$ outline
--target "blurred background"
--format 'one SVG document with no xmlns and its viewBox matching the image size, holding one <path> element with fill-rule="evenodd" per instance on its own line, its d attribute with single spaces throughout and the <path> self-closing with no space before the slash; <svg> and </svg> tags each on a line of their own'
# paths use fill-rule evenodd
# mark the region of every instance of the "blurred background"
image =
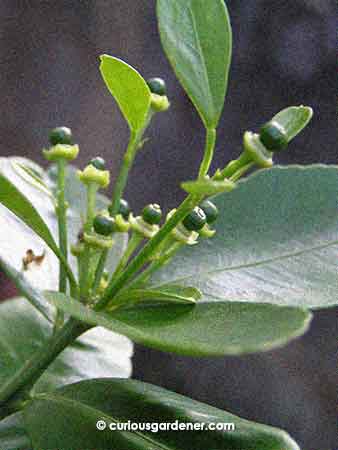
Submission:
<svg viewBox="0 0 338 450">
<path fill-rule="evenodd" d="M 168 113 L 158 115 L 147 135 L 151 138 L 137 158 L 125 196 L 134 208 L 155 201 L 173 208 L 183 196 L 178 183 L 193 176 L 201 160 L 204 135 L 200 120 L 178 83 L 161 49 L 155 17 L 155 0 L 53 0 L 0 0 L 0 156 L 19 155 L 33 158 L 42 164 L 41 147 L 47 144 L 48 129 L 61 125 L 70 126 L 81 149 L 79 165 L 83 165 L 94 155 L 103 155 L 115 177 L 128 139 L 128 129 L 101 80 L 98 68 L 98 55 L 105 53 L 120 57 L 138 69 L 144 77 L 161 76 L 167 80 L 171 108 Z M 295 140 L 288 152 L 280 154 L 279 163 L 337 163 L 336 104 L 337 95 L 336 48 L 337 6 L 333 0 L 227 0 L 234 33 L 234 49 L 228 94 L 220 126 L 215 168 L 240 154 L 242 134 L 247 129 L 254 130 L 285 106 L 303 104 L 313 106 L 315 113 L 311 126 Z M 163 386 L 250 419 L 285 428 L 306 450 L 332 450 L 338 448 L 337 423 L 337 366 L 338 308 L 317 312 L 310 332 L 304 337 L 277 351 L 252 356 L 205 359 L 185 358 L 137 347 L 134 362 L 134 377 Z M 11 288 L 2 276 L 0 283 L 1 297 L 8 296 Z"/>
</svg>

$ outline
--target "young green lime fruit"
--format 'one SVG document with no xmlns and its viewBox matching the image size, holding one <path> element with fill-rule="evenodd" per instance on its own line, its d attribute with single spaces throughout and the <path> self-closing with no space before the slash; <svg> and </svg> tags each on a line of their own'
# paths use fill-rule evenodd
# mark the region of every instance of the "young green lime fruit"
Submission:
<svg viewBox="0 0 338 450">
<path fill-rule="evenodd" d="M 160 223 L 162 216 L 162 212 L 160 206 L 157 204 L 149 204 L 143 209 L 142 213 L 142 217 L 145 222 L 151 225 L 157 225 Z"/>
<path fill-rule="evenodd" d="M 106 166 L 105 161 L 102 157 L 96 157 L 92 159 L 91 159 L 89 163 L 89 164 L 93 166 L 97 169 L 102 171 L 105 170 Z"/>
<path fill-rule="evenodd" d="M 206 217 L 206 223 L 211 224 L 215 222 L 219 214 L 219 211 L 215 204 L 213 203 L 209 200 L 204 200 L 200 205 L 200 207 L 203 211 Z"/>
<path fill-rule="evenodd" d="M 131 209 L 129 204 L 125 199 L 121 198 L 120 201 L 119 209 L 118 213 L 122 215 L 122 217 L 127 221 L 131 212 Z"/>
<path fill-rule="evenodd" d="M 98 215 L 94 218 L 93 222 L 93 226 L 96 233 L 104 236 L 108 236 L 112 234 L 114 230 L 115 226 L 115 222 L 113 218 L 101 215 Z"/>
<path fill-rule="evenodd" d="M 167 92 L 166 84 L 164 80 L 160 78 L 156 77 L 157 78 L 150 78 L 147 82 L 149 88 L 152 93 L 162 96 L 165 96 Z"/>
<path fill-rule="evenodd" d="M 49 135 L 49 139 L 50 143 L 54 146 L 60 144 L 72 145 L 72 134 L 71 129 L 63 126 L 64 127 L 57 127 L 50 131 Z"/>
<path fill-rule="evenodd" d="M 280 151 L 286 148 L 288 144 L 287 134 L 284 128 L 278 123 L 273 121 L 270 121 L 261 127 L 259 135 L 260 140 L 266 148 L 268 150 L 272 152 Z"/>
<path fill-rule="evenodd" d="M 203 228 L 207 221 L 206 215 L 202 209 L 198 206 L 196 206 L 193 211 L 186 216 L 182 222 L 185 228 L 190 231 L 198 231 Z"/>
<path fill-rule="evenodd" d="M 128 220 L 131 212 L 131 209 L 129 204 L 125 199 L 121 198 L 120 201 L 118 212 L 117 214 L 119 214 L 126 220 Z M 113 206 L 112 204 L 108 206 L 108 211 L 111 216 L 113 216 Z"/>
</svg>

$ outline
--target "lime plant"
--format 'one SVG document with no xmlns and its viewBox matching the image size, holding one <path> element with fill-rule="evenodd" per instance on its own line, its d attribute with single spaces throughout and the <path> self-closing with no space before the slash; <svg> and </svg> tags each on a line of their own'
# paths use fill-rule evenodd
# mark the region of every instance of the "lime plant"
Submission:
<svg viewBox="0 0 338 450">
<path fill-rule="evenodd" d="M 170 110 L 165 82 L 159 77 L 145 81 L 135 69 L 118 58 L 106 55 L 101 56 L 100 74 L 130 127 L 130 138 L 111 197 L 101 193 L 110 186 L 110 175 L 105 162 L 100 156 L 93 157 L 81 171 L 72 165 L 80 150 L 68 127 L 57 127 L 49 133 L 50 147 L 42 152 L 51 165 L 46 171 L 25 157 L 0 158 L 0 259 L 2 270 L 14 281 L 20 297 L 1 303 L 0 311 L 0 448 L 5 449 L 61 448 L 67 449 L 220 449 L 294 450 L 300 448 L 287 433 L 271 426 L 254 423 L 155 386 L 129 379 L 131 371 L 132 342 L 169 352 L 195 356 L 237 355 L 274 349 L 305 333 L 311 321 L 311 310 L 337 304 L 336 247 L 338 240 L 337 216 L 338 168 L 320 165 L 273 167 L 274 152 L 286 150 L 311 119 L 313 110 L 305 106 L 286 107 L 265 123 L 257 132 L 243 132 L 243 148 L 238 157 L 212 172 L 211 165 L 217 141 L 217 130 L 226 94 L 232 47 L 231 27 L 224 0 L 157 0 L 157 14 L 162 45 L 176 75 L 199 114 L 205 129 L 204 153 L 195 152 L 201 161 L 198 173 L 180 184 L 187 196 L 173 211 L 155 202 L 132 210 L 124 196 L 130 170 L 139 151 L 146 143 L 145 134 L 148 127 L 156 124 L 156 116 Z M 148 430 L 108 432 L 94 426 L 99 419 L 109 423 L 189 422 L 197 425 L 194 432 L 160 430 L 156 435 Z M 231 431 L 197 428 L 201 419 L 205 424 L 234 422 L 235 429 Z"/>
</svg>

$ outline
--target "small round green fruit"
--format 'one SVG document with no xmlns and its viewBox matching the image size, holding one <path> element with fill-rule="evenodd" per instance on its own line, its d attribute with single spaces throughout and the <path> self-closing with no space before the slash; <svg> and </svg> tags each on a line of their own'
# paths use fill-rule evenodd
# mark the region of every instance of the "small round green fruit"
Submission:
<svg viewBox="0 0 338 450">
<path fill-rule="evenodd" d="M 106 165 L 105 160 L 101 157 L 96 157 L 92 159 L 91 159 L 89 163 L 89 164 L 93 166 L 97 169 L 102 171 L 106 169 Z"/>
<path fill-rule="evenodd" d="M 157 204 L 149 204 L 143 209 L 142 213 L 142 217 L 145 222 L 151 225 L 157 225 L 160 223 L 162 216 L 162 211 L 159 205 Z"/>
<path fill-rule="evenodd" d="M 131 209 L 129 204 L 125 199 L 121 198 L 120 201 L 120 203 L 118 213 L 122 215 L 122 217 L 127 221 L 131 212 Z"/>
<path fill-rule="evenodd" d="M 96 233 L 104 236 L 108 236 L 112 234 L 114 231 L 115 226 L 115 222 L 113 218 L 101 215 L 98 215 L 94 218 L 93 223 L 93 227 Z"/>
<path fill-rule="evenodd" d="M 211 224 L 215 222 L 219 214 L 219 211 L 215 204 L 213 203 L 209 200 L 205 200 L 200 204 L 200 208 L 202 209 L 205 214 L 206 218 L 206 223 Z"/>
<path fill-rule="evenodd" d="M 288 144 L 287 134 L 284 128 L 276 122 L 270 121 L 261 127 L 259 135 L 260 140 L 266 148 L 268 150 L 271 152 L 274 152 L 282 150 L 286 148 Z"/>
<path fill-rule="evenodd" d="M 166 84 L 164 80 L 160 78 L 156 77 L 157 78 L 152 78 L 147 81 L 148 86 L 151 92 L 158 95 L 163 96 L 165 96 L 167 92 Z"/>
<path fill-rule="evenodd" d="M 203 228 L 207 221 L 206 216 L 204 212 L 200 207 L 196 206 L 193 211 L 186 216 L 182 222 L 185 228 L 190 231 L 198 231 Z"/>
<path fill-rule="evenodd" d="M 72 134 L 71 129 L 63 126 L 64 127 L 58 127 L 53 129 L 49 134 L 49 139 L 50 143 L 54 146 L 60 144 L 72 145 L 73 141 L 72 140 Z"/>
<path fill-rule="evenodd" d="M 117 214 L 120 214 L 123 218 L 124 220 L 128 220 L 131 212 L 131 209 L 129 204 L 125 199 L 121 198 L 120 201 L 119 208 Z M 111 216 L 113 216 L 113 206 L 112 204 L 108 206 L 108 211 Z"/>
</svg>

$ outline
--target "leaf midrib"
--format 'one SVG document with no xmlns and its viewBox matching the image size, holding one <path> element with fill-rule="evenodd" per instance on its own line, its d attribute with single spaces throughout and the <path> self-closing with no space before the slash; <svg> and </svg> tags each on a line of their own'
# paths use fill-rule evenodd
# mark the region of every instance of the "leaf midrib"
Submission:
<svg viewBox="0 0 338 450">
<path fill-rule="evenodd" d="M 338 244 L 338 240 L 334 240 L 322 245 L 312 247 L 301 250 L 296 252 L 290 253 L 283 255 L 265 259 L 245 264 L 241 264 L 236 266 L 226 267 L 221 268 L 213 270 L 199 272 L 198 275 L 201 276 L 213 275 L 218 273 L 235 271 L 238 270 L 261 266 L 273 263 L 275 262 L 300 256 L 304 254 L 310 253 L 330 247 Z M 191 275 L 178 278 L 174 278 L 169 282 L 181 282 L 195 277 L 197 275 Z M 157 284 L 153 284 L 151 288 L 158 288 L 168 283 L 168 279 L 165 282 Z"/>
<path fill-rule="evenodd" d="M 122 420 L 117 419 L 116 417 L 112 416 L 106 414 L 94 407 L 86 404 L 63 396 L 59 396 L 50 394 L 42 394 L 35 397 L 38 400 L 49 400 L 56 403 L 61 404 L 65 404 L 65 406 L 70 405 L 77 407 L 80 405 L 84 409 L 91 412 L 95 413 L 96 416 L 101 418 L 108 419 L 116 423 L 122 423 Z M 173 450 L 173 448 L 165 446 L 161 443 L 155 441 L 148 436 L 140 432 L 135 431 L 129 432 L 136 435 L 155 446 L 160 450 Z M 119 433 L 126 433 L 123 431 L 119 431 Z"/>
<path fill-rule="evenodd" d="M 213 102 L 213 95 L 210 86 L 210 82 L 205 61 L 204 53 L 197 30 L 196 25 L 194 14 L 192 9 L 191 2 L 188 7 L 189 15 L 190 13 L 194 33 L 195 41 L 199 49 L 200 53 L 200 58 L 202 65 L 208 93 L 209 98 L 212 100 L 212 104 L 210 105 L 211 109 L 211 116 L 214 116 L 215 114 Z"/>
</svg>

